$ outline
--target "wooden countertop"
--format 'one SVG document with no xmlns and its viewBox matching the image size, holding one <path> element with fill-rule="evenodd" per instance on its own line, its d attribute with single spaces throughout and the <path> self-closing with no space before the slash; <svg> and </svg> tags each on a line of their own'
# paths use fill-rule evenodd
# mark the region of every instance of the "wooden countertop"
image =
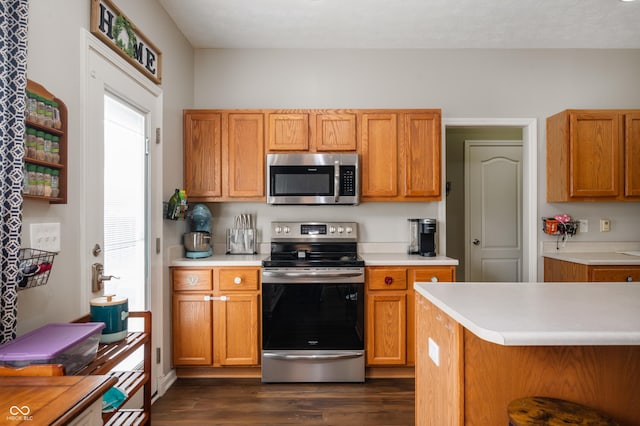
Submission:
<svg viewBox="0 0 640 426">
<path fill-rule="evenodd" d="M 612 345 L 640 345 L 640 284 L 636 283 L 457 283 L 443 284 L 415 283 L 415 290 L 464 327 L 483 340 L 501 345 L 543 346 L 550 345 L 562 346 L 581 345 L 607 346 Z"/>
<path fill-rule="evenodd" d="M 117 379 L 109 376 L 88 376 L 0 377 L 0 424 L 33 424 L 62 425 L 67 423 L 86 409 L 97 400 L 111 387 L 117 383 Z"/>
</svg>

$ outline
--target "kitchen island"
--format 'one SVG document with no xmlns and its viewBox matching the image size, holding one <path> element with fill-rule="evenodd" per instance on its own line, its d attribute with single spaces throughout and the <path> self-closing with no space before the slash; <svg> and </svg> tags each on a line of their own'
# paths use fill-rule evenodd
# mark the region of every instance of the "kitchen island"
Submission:
<svg viewBox="0 0 640 426">
<path fill-rule="evenodd" d="M 438 284 L 416 283 L 416 425 L 489 425 L 508 424 L 507 407 L 511 400 L 527 396 L 546 396 L 565 399 L 587 405 L 611 416 L 622 425 L 638 425 L 640 416 L 640 285 L 613 283 L 478 283 Z"/>
</svg>

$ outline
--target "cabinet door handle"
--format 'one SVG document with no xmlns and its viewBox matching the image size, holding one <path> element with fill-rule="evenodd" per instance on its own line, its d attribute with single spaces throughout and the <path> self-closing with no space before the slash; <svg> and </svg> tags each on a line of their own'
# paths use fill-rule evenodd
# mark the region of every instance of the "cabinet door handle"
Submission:
<svg viewBox="0 0 640 426">
<path fill-rule="evenodd" d="M 393 278 L 389 276 L 385 276 L 384 281 L 385 284 L 387 285 L 391 285 L 393 282 Z"/>
<path fill-rule="evenodd" d="M 633 282 L 633 277 L 630 275 L 626 277 L 626 282 Z"/>
<path fill-rule="evenodd" d="M 431 282 L 435 282 L 434 283 L 439 281 L 438 278 L 439 277 L 433 276 L 431 278 Z"/>
<path fill-rule="evenodd" d="M 234 278 L 234 284 L 239 285 L 242 283 L 242 278 L 237 276 L 237 277 Z"/>
<path fill-rule="evenodd" d="M 189 275 L 186 280 L 188 285 L 196 285 L 198 282 L 198 276 L 196 275 Z"/>
</svg>

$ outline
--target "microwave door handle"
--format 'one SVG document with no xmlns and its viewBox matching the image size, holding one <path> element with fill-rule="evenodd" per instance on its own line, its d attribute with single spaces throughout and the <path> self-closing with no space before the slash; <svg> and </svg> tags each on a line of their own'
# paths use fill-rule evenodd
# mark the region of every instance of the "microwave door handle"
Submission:
<svg viewBox="0 0 640 426">
<path fill-rule="evenodd" d="M 334 202 L 337 203 L 339 202 L 340 182 L 340 163 L 337 159 L 334 162 Z"/>
</svg>

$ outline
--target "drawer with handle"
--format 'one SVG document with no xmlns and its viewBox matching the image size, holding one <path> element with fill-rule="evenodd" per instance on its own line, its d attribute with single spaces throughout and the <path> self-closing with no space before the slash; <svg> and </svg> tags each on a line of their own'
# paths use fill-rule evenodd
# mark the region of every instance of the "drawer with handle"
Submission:
<svg viewBox="0 0 640 426">
<path fill-rule="evenodd" d="M 187 269 L 181 268 L 172 270 L 172 275 L 173 291 L 209 291 L 213 289 L 212 270 L 210 269 Z"/>
</svg>

